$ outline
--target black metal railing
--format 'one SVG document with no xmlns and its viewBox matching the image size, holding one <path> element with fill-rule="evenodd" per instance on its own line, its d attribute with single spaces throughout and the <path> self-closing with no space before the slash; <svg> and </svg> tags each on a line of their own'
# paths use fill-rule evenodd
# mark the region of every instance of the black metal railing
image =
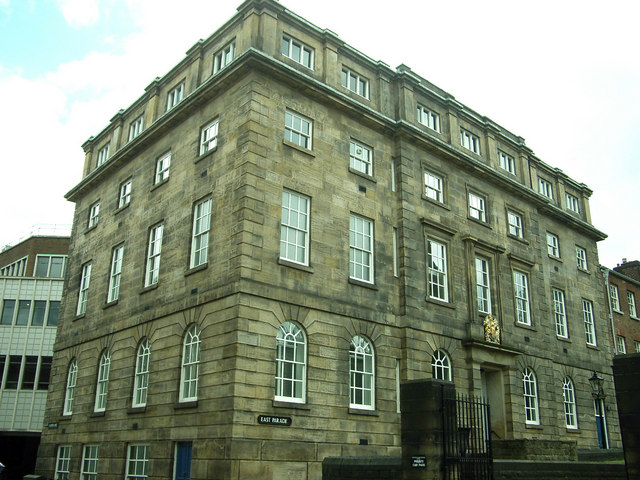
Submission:
<svg viewBox="0 0 640 480">
<path fill-rule="evenodd" d="M 457 393 L 443 399 L 443 419 L 444 467 L 446 480 L 493 480 L 493 469 L 490 430 L 490 415 L 488 402 L 479 397 Z"/>
</svg>

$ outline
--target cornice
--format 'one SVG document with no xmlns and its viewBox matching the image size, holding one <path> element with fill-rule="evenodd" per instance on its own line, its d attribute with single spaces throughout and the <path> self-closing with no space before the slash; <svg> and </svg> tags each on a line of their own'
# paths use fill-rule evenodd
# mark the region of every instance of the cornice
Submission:
<svg viewBox="0 0 640 480">
<path fill-rule="evenodd" d="M 254 48 L 250 48 L 237 57 L 228 67 L 206 80 L 175 107 L 161 116 L 135 139 L 116 151 L 105 164 L 93 171 L 64 196 L 72 202 L 90 185 L 94 183 L 103 173 L 111 170 L 132 152 L 139 150 L 158 133 L 188 114 L 193 106 L 210 98 L 220 90 L 222 84 L 256 69 L 268 72 L 271 77 L 289 83 L 296 83 L 312 96 L 323 102 L 334 102 L 340 109 L 351 111 L 354 116 L 376 128 L 398 136 L 407 138 L 448 159 L 454 161 L 462 167 L 478 174 L 532 202 L 539 210 L 573 226 L 596 240 L 604 240 L 606 235 L 587 223 L 549 203 L 547 199 L 536 192 L 513 179 L 501 174 L 486 164 L 421 129 L 405 120 L 396 120 L 354 99 L 350 96 L 281 61 Z"/>
</svg>

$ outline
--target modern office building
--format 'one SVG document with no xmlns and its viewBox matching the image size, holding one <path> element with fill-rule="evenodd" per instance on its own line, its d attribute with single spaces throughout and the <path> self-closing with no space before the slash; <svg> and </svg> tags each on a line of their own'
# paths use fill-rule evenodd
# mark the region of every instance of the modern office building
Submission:
<svg viewBox="0 0 640 480">
<path fill-rule="evenodd" d="M 613 399 L 608 313 L 603 301 L 596 243 L 606 236 L 591 224 L 589 205 L 591 190 L 535 156 L 523 139 L 466 106 L 404 65 L 394 69 L 369 57 L 272 0 L 249 0 L 212 36 L 196 43 L 170 72 L 152 82 L 137 101 L 117 113 L 100 133 L 85 142 L 84 177 L 66 195 L 76 205 L 67 279 L 37 472 L 49 477 L 81 478 L 320 479 L 324 457 L 400 455 L 400 382 L 428 378 L 452 381 L 458 391 L 486 396 L 491 406 L 492 435 L 498 439 L 570 439 L 582 447 L 598 447 L 598 424 L 588 379 L 596 372 L 604 378 L 605 393 Z M 620 446 L 616 410 L 607 411 L 607 445 Z"/>
<path fill-rule="evenodd" d="M 7 478 L 20 478 L 24 475 L 33 472 L 43 422 L 52 361 L 54 343 L 62 294 L 69 241 L 69 237 L 49 236 L 32 236 L 0 252 L 0 445 L 0 461 L 5 465 Z"/>
</svg>

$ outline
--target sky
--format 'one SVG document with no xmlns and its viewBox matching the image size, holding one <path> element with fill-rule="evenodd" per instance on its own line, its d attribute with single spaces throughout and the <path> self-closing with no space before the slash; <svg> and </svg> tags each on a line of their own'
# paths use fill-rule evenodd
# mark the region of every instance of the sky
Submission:
<svg viewBox="0 0 640 480">
<path fill-rule="evenodd" d="M 446 0 L 342 1 L 281 0 L 283 5 L 317 26 L 331 30 L 359 51 L 394 68 L 403 63 L 474 110 L 523 138 L 540 159 L 594 190 L 590 203 L 593 225 L 610 237 L 599 244 L 600 264 L 614 268 L 623 258 L 640 260 L 640 223 L 638 213 L 640 178 L 640 53 L 640 32 L 633 0 L 581 1 Z M 28 235 L 36 225 L 71 225 L 74 205 L 63 198 L 81 179 L 84 156 L 81 144 L 102 130 L 116 113 L 140 97 L 154 78 L 163 76 L 201 38 L 207 38 L 235 13 L 242 0 L 182 0 L 176 3 L 160 0 L 0 0 L 0 248 Z"/>
</svg>

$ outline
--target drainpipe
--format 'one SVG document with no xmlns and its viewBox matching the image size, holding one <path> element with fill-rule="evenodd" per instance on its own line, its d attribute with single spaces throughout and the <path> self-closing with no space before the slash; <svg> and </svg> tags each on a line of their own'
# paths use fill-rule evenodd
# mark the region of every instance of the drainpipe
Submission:
<svg viewBox="0 0 640 480">
<path fill-rule="evenodd" d="M 610 288 L 609 279 L 610 269 L 604 266 L 600 266 L 600 270 L 604 276 L 605 282 L 606 294 L 608 306 L 608 313 L 611 326 L 612 340 L 614 351 L 614 355 L 618 354 L 614 321 L 613 313 L 610 294 Z"/>
</svg>

